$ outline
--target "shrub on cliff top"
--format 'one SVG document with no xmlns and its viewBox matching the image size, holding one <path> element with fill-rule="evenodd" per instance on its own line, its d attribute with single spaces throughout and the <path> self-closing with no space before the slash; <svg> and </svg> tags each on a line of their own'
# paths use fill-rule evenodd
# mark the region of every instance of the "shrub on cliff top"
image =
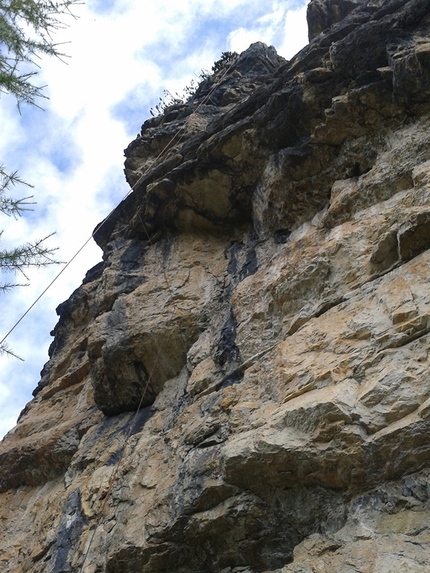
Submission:
<svg viewBox="0 0 430 573">
<path fill-rule="evenodd" d="M 212 78 L 214 79 L 221 71 L 226 71 L 234 62 L 238 55 L 236 52 L 227 51 L 222 53 L 220 60 L 215 61 L 211 68 L 211 72 L 202 69 L 198 76 L 197 80 L 193 79 L 184 88 L 181 94 L 177 93 L 173 94 L 168 90 L 163 90 L 163 95 L 159 98 L 159 102 L 155 106 L 150 108 L 150 112 L 153 117 L 161 115 L 170 107 L 173 105 L 180 105 L 185 103 L 193 97 L 203 82 Z"/>
</svg>

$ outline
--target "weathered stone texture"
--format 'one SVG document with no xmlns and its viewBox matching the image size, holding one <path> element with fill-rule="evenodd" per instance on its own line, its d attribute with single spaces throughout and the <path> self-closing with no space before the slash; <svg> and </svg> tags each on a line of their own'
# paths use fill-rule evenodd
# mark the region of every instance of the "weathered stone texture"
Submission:
<svg viewBox="0 0 430 573">
<path fill-rule="evenodd" d="M 144 123 L 140 134 L 126 150 L 125 174 L 134 190 L 94 232 L 104 261 L 88 273 L 81 287 L 60 307 L 49 359 L 32 399 L 0 447 L 0 569 L 12 573 L 160 573 L 164 571 L 238 573 L 386 573 L 399 570 L 427 573 L 430 561 L 430 387 L 428 381 L 430 338 L 430 2 L 418 0 L 311 0 L 308 9 L 310 44 L 288 63 L 263 44 L 254 44 L 227 69 L 204 81 L 193 98 Z"/>
</svg>

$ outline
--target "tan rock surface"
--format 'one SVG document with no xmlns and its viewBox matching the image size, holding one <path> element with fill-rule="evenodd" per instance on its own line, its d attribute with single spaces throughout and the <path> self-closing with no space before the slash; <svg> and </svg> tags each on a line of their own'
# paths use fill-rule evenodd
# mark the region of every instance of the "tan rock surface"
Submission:
<svg viewBox="0 0 430 573">
<path fill-rule="evenodd" d="M 430 570 L 430 388 L 428 380 L 430 333 L 430 60 L 429 56 L 430 4 L 426 1 L 311 0 L 309 7 L 311 44 L 288 64 L 263 44 L 255 44 L 237 60 L 222 81 L 218 75 L 207 80 L 190 101 L 144 123 L 141 134 L 126 150 L 126 177 L 137 188 L 94 233 L 104 252 L 104 262 L 89 272 L 81 287 L 61 306 L 50 355 L 34 397 L 0 447 L 0 571 L 11 573 L 202 573 L 390 573 L 399 569 L 420 573 Z M 155 158 L 179 127 L 187 135 L 166 157 Z M 217 88 L 211 105 L 203 99 L 215 84 Z"/>
</svg>

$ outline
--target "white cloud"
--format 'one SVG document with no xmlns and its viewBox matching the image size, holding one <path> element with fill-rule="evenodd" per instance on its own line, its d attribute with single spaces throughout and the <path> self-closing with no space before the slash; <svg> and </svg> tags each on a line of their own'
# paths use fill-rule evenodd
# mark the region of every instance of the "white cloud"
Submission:
<svg viewBox="0 0 430 573">
<path fill-rule="evenodd" d="M 306 12 L 307 6 L 305 5 L 295 10 L 288 11 L 285 16 L 284 27 L 284 37 L 283 41 L 277 48 L 278 53 L 287 59 L 291 59 L 296 54 L 307 44 L 307 36 L 308 32 L 306 20 Z"/>
<path fill-rule="evenodd" d="M 246 49 L 252 43 L 258 41 L 262 41 L 268 45 L 274 45 L 280 55 L 289 60 L 294 55 L 307 44 L 306 3 L 302 2 L 296 3 L 297 7 L 292 9 L 290 3 L 280 2 L 274 2 L 272 5 L 272 10 L 256 20 L 252 27 L 240 27 L 231 31 L 228 37 L 229 49 L 232 51 L 240 52 Z"/>
</svg>

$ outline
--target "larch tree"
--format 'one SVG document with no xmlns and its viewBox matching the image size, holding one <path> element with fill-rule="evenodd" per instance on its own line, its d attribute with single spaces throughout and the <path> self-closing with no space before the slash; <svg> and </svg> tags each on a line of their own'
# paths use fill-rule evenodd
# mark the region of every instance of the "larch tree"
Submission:
<svg viewBox="0 0 430 573">
<path fill-rule="evenodd" d="M 38 60 L 43 56 L 64 57 L 59 44 L 54 43 L 53 38 L 56 31 L 67 26 L 67 17 L 73 17 L 71 10 L 74 5 L 81 4 L 81 0 L 0 0 L 0 95 L 5 94 L 15 98 L 18 113 L 23 103 L 39 107 L 39 98 L 46 98 L 43 92 L 44 86 L 37 85 L 37 78 L 40 68 Z M 26 272 L 30 268 L 47 266 L 56 263 L 53 256 L 55 249 L 48 247 L 46 241 L 50 235 L 41 239 L 24 243 L 8 249 L 0 249 L 0 272 L 3 277 L 7 274 L 20 275 L 27 279 Z M 12 199 L 11 190 L 16 185 L 32 187 L 14 172 L 9 172 L 0 163 L 0 212 L 6 216 L 19 217 L 33 205 L 32 196 L 28 196 L 18 199 Z M 5 293 L 11 289 L 21 285 L 21 283 L 7 281 L 0 283 L 0 292 Z M 5 353 L 15 356 L 5 343 L 0 343 L 0 355 Z"/>
</svg>

